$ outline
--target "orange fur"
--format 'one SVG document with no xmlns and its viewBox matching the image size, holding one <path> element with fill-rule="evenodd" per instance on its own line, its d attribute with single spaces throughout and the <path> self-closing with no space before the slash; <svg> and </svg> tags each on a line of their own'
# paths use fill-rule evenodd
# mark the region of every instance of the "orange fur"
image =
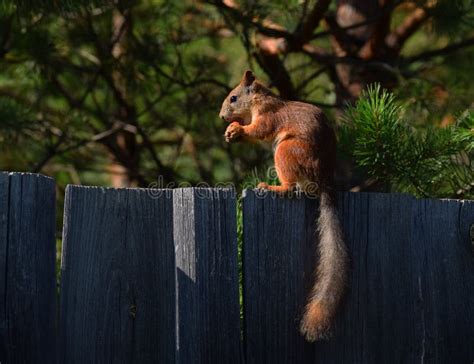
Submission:
<svg viewBox="0 0 474 364">
<path fill-rule="evenodd" d="M 220 115 L 223 119 L 231 123 L 225 133 L 226 141 L 231 142 L 239 139 L 272 141 L 274 145 L 274 158 L 275 166 L 281 186 L 271 186 L 261 182 L 258 187 L 281 193 L 289 192 L 298 185 L 307 193 L 317 193 L 320 198 L 320 215 L 318 221 L 319 242 L 318 247 L 319 260 L 316 271 L 316 281 L 311 291 L 301 322 L 300 331 L 310 341 L 328 337 L 331 325 L 344 296 L 348 272 L 348 256 L 336 210 L 336 197 L 334 189 L 335 148 L 336 142 L 335 134 L 321 110 L 313 105 L 305 103 L 285 100 L 278 97 L 256 80 L 251 71 L 246 71 L 240 83 L 223 102 Z"/>
<path fill-rule="evenodd" d="M 331 315 L 326 308 L 326 306 L 322 305 L 321 302 L 311 302 L 305 307 L 305 320 L 301 324 L 300 328 L 306 335 L 309 341 L 314 341 L 320 338 L 326 338 L 330 332 L 331 320 Z"/>
</svg>

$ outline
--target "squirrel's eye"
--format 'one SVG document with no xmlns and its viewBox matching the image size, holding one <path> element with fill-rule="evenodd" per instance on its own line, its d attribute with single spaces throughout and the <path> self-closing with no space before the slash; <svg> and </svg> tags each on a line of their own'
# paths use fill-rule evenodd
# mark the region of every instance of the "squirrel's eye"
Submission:
<svg viewBox="0 0 474 364">
<path fill-rule="evenodd" d="M 233 95 L 235 96 L 231 96 L 230 101 L 232 103 L 237 101 L 237 96 Z"/>
</svg>

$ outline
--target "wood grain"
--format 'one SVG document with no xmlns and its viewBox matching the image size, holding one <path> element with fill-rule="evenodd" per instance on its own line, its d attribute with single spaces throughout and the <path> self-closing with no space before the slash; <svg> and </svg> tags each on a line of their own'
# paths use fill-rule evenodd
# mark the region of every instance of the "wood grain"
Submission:
<svg viewBox="0 0 474 364">
<path fill-rule="evenodd" d="M 55 353 L 56 299 L 55 257 L 56 252 L 55 241 L 55 184 L 52 179 L 39 175 L 23 173 L 0 173 L 0 363 L 54 363 L 56 359 Z"/>
<path fill-rule="evenodd" d="M 222 190 L 200 189 L 154 190 L 124 189 L 120 190 L 68 186 L 66 197 L 61 294 L 60 357 L 62 363 L 220 363 L 223 358 L 232 363 L 240 361 L 240 348 L 235 201 Z"/>
<path fill-rule="evenodd" d="M 343 193 L 339 195 L 339 208 L 352 261 L 352 278 L 347 301 L 337 320 L 332 339 L 309 346 L 302 342 L 297 330 L 304 294 L 310 283 L 311 262 L 307 259 L 314 257 L 313 230 L 307 228 L 315 220 L 316 204 L 314 200 L 279 198 L 269 194 L 260 199 L 254 191 L 247 191 L 243 201 L 244 225 L 244 279 L 245 350 L 247 363 L 289 363 L 409 363 L 413 362 L 438 363 L 471 363 L 474 359 L 474 324 L 474 259 L 472 254 L 469 230 L 474 221 L 474 202 L 451 200 L 418 200 L 407 195 L 389 194 Z"/>
<path fill-rule="evenodd" d="M 233 190 L 196 188 L 174 189 L 174 231 L 176 251 L 178 306 L 178 353 L 179 363 L 240 363 L 240 338 L 236 222 L 236 206 Z"/>
<path fill-rule="evenodd" d="M 270 193 L 260 195 L 255 191 L 246 191 L 243 200 L 244 244 L 243 248 L 244 300 L 243 344 L 240 340 L 235 197 L 233 190 L 192 188 L 171 190 L 121 189 L 69 186 L 66 191 L 58 351 L 61 363 L 321 363 L 471 363 L 474 359 L 474 259 L 470 233 L 474 222 L 474 201 L 444 200 L 418 200 L 406 194 L 339 193 L 339 209 L 352 262 L 348 297 L 336 321 L 332 339 L 311 345 L 305 342 L 297 330 L 316 261 L 315 221 L 318 215 L 318 201 L 304 197 L 282 198 Z M 0 363 L 55 363 L 55 298 L 54 183 L 50 178 L 30 174 L 0 173 L 0 346 Z"/>
<path fill-rule="evenodd" d="M 63 244 L 61 292 L 60 331 L 60 363 L 171 363 L 175 361 L 175 264 L 174 260 L 172 199 L 169 193 L 156 196 L 143 189 L 115 189 L 88 187 L 68 186 L 66 193 Z"/>
</svg>

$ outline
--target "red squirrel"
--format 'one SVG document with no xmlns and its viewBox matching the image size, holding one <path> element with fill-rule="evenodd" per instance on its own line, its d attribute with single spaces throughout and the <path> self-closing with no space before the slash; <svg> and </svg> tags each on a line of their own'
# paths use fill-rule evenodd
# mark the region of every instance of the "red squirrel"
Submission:
<svg viewBox="0 0 474 364">
<path fill-rule="evenodd" d="M 322 110 L 315 106 L 307 103 L 285 100 L 272 93 L 269 89 L 256 80 L 251 71 L 246 71 L 243 76 L 239 85 L 234 88 L 223 102 L 219 117 L 230 123 L 225 132 L 225 141 L 231 142 L 241 138 L 249 140 L 263 140 L 273 142 L 274 148 L 274 163 L 281 186 L 274 186 L 259 182 L 257 187 L 285 194 L 299 186 L 304 192 L 318 195 L 320 200 L 320 215 L 317 222 L 319 237 L 316 279 L 307 301 L 300 324 L 300 332 L 310 342 L 328 337 L 338 308 L 341 304 L 346 290 L 348 275 L 349 258 L 336 208 L 336 195 L 334 187 L 334 173 L 336 158 L 336 138 L 334 132 Z"/>
</svg>

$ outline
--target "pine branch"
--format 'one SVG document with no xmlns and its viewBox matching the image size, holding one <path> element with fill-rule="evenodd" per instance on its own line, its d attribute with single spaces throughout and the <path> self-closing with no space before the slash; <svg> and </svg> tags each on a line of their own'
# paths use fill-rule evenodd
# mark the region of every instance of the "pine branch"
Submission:
<svg viewBox="0 0 474 364">
<path fill-rule="evenodd" d="M 459 122 L 455 125 L 447 128 L 431 128 L 425 131 L 413 130 L 406 121 L 401 119 L 401 104 L 396 101 L 394 96 L 376 86 L 370 88 L 356 104 L 348 109 L 346 115 L 346 124 L 342 129 L 340 144 L 347 155 L 352 156 L 359 167 L 371 177 L 394 191 L 407 192 L 423 197 L 459 197 L 459 190 L 466 196 L 469 192 L 467 185 L 474 180 L 474 171 L 471 160 L 474 149 L 474 137 L 470 123 L 474 118 L 471 112 L 467 122 Z"/>
</svg>

